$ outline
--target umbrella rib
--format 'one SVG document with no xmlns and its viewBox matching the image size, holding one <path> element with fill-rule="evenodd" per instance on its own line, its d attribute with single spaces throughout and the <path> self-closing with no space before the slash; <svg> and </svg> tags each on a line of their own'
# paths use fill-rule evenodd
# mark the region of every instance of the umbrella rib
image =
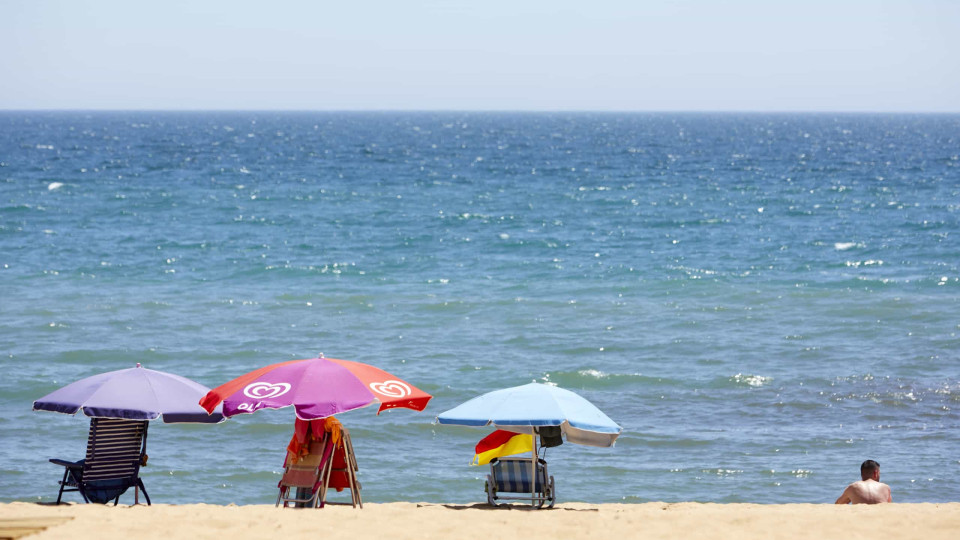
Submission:
<svg viewBox="0 0 960 540">
<path fill-rule="evenodd" d="M 154 398 L 155 401 L 159 406 L 160 402 L 160 397 L 154 387 L 151 379 L 145 375 L 141 376 L 146 380 L 147 385 L 150 391 Z M 161 413 L 157 410 L 157 415 L 153 419 L 159 418 Z M 137 368 L 140 369 L 144 369 L 146 372 L 146 368 Z"/>
</svg>

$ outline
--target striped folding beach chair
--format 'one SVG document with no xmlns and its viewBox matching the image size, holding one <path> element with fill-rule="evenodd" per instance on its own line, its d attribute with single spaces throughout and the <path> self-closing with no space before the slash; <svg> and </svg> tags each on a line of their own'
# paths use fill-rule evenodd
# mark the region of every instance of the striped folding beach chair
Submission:
<svg viewBox="0 0 960 540">
<path fill-rule="evenodd" d="M 341 438 L 339 444 L 335 444 L 329 433 L 325 433 L 321 440 L 310 442 L 309 451 L 299 462 L 287 466 L 278 485 L 280 490 L 276 506 L 281 504 L 285 507 L 292 505 L 299 508 L 322 508 L 326 505 L 350 505 L 362 508 L 361 487 L 356 478 L 357 464 L 349 432 L 346 428 L 341 428 Z M 350 493 L 350 502 L 334 502 L 327 500 L 332 489 L 338 492 L 347 489 Z"/>
<path fill-rule="evenodd" d="M 136 491 L 135 503 L 141 489 L 149 506 L 150 499 L 139 476 L 139 469 L 146 455 L 147 422 L 108 418 L 92 418 L 90 428 L 85 459 L 77 462 L 54 459 L 48 461 L 65 467 L 56 504 L 60 504 L 64 492 L 79 492 L 85 501 L 104 504 L 112 499 L 116 506 L 120 496 L 130 487 L 134 487 Z"/>
<path fill-rule="evenodd" d="M 542 459 L 537 459 L 536 486 L 531 485 L 531 459 L 513 458 L 495 458 L 490 463 L 491 471 L 487 478 L 486 487 L 488 503 L 494 506 L 498 506 L 498 501 L 529 501 L 538 508 L 542 508 L 547 502 L 551 509 L 555 503 L 555 487 L 553 477 L 548 475 L 546 461 Z M 508 493 L 513 495 L 504 495 Z"/>
</svg>

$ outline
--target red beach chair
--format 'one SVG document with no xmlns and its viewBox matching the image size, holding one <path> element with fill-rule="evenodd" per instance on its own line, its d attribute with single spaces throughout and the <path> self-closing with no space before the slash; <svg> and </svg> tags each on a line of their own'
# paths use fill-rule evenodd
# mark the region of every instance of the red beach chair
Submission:
<svg viewBox="0 0 960 540">
<path fill-rule="evenodd" d="M 291 503 L 296 507 L 313 507 L 317 505 L 318 497 L 321 493 L 323 475 L 325 470 L 329 469 L 334 448 L 334 444 L 329 433 L 325 433 L 321 439 L 309 442 L 308 453 L 299 462 L 288 464 L 278 485 L 279 491 L 276 507 L 282 502 L 284 507 L 288 507 Z"/>
</svg>

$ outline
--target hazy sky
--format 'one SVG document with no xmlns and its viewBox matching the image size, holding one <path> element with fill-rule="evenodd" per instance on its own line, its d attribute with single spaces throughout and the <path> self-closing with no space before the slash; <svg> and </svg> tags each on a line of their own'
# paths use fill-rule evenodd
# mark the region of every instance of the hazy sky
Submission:
<svg viewBox="0 0 960 540">
<path fill-rule="evenodd" d="M 960 111 L 960 0 L 582 0 L 456 0 L 221 1 L 0 0 L 0 109 L 338 109 L 718 111 Z"/>
</svg>

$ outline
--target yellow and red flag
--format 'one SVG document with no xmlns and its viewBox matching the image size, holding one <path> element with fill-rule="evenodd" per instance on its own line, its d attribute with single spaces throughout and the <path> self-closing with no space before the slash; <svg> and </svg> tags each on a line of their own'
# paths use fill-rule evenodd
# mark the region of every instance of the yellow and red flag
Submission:
<svg viewBox="0 0 960 540">
<path fill-rule="evenodd" d="M 483 465 L 489 463 L 493 458 L 531 452 L 533 448 L 533 438 L 531 434 L 520 434 L 502 430 L 497 430 L 480 440 L 475 447 L 475 454 L 471 465 Z"/>
</svg>

